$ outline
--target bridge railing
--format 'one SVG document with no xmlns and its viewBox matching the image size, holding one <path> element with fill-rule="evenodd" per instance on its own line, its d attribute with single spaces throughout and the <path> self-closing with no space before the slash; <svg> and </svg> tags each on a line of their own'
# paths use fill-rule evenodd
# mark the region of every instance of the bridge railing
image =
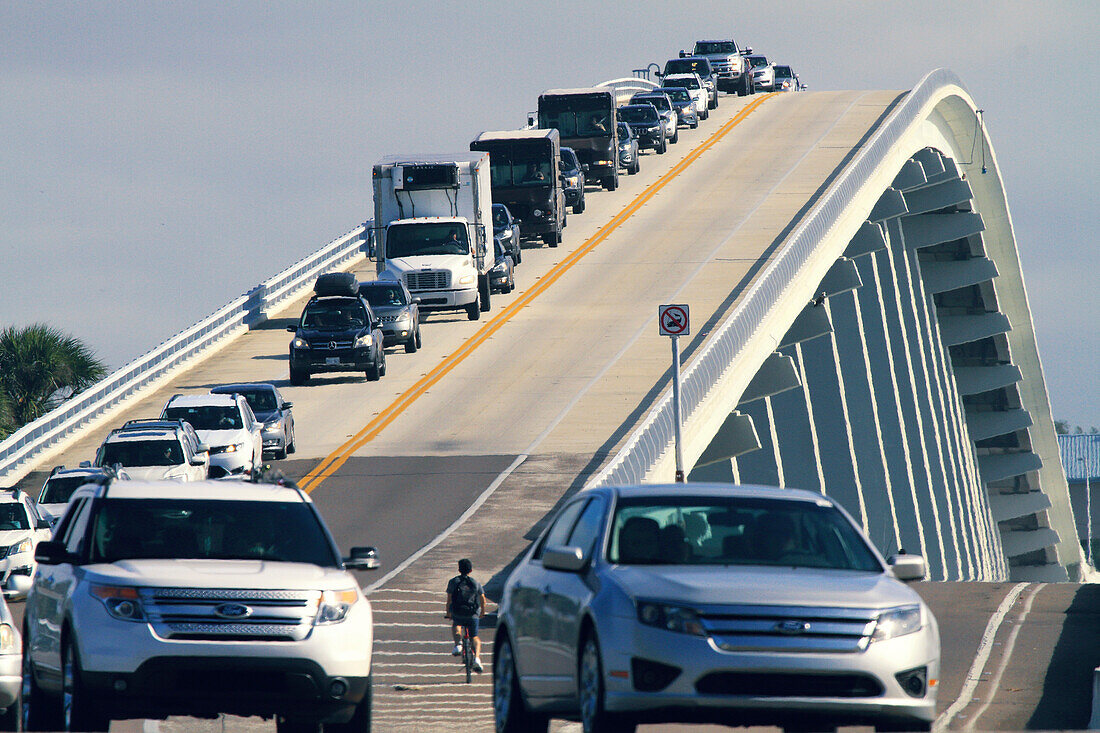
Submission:
<svg viewBox="0 0 1100 733">
<path fill-rule="evenodd" d="M 859 191 L 918 117 L 922 109 L 941 87 L 951 85 L 966 89 L 955 73 L 947 69 L 936 69 L 922 78 L 841 174 L 815 207 L 792 233 L 773 261 L 760 275 L 734 309 L 683 372 L 681 390 L 683 421 L 688 421 L 746 346 L 756 327 L 782 297 L 811 254 L 855 199 Z M 588 482 L 590 486 L 640 483 L 670 447 L 674 438 L 674 414 L 670 391 L 666 392 L 608 465 Z"/>
<path fill-rule="evenodd" d="M 617 106 L 626 103 L 635 93 L 642 92 L 647 92 L 659 88 L 659 85 L 647 79 L 635 77 L 625 77 L 605 81 L 595 85 L 598 87 L 607 87 L 613 90 Z"/>
<path fill-rule="evenodd" d="M 363 225 L 333 241 L 248 291 L 199 322 L 169 338 L 153 349 L 38 419 L 24 426 L 0 443 L 0 479 L 7 481 L 19 478 L 21 469 L 62 441 L 73 438 L 75 429 L 85 426 L 115 406 L 152 385 L 178 366 L 216 345 L 223 339 L 255 326 L 267 319 L 267 315 L 288 300 L 299 296 L 313 284 L 318 274 L 341 267 L 362 256 L 366 248 L 368 225 Z"/>
</svg>

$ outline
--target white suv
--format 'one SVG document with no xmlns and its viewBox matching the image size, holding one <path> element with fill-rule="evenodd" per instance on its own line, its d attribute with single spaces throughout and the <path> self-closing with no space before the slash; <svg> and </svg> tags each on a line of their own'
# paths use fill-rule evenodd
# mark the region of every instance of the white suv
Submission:
<svg viewBox="0 0 1100 733">
<path fill-rule="evenodd" d="M 175 395 L 165 405 L 161 417 L 167 420 L 184 420 L 194 428 L 200 440 L 208 446 L 210 461 L 210 476 L 216 478 L 227 475 L 252 475 L 262 464 L 262 426 L 256 419 L 245 397 L 239 394 L 200 394 L 196 395 Z"/>
<path fill-rule="evenodd" d="M 0 492 L 0 584 L 5 598 L 24 598 L 31 585 L 30 579 L 35 569 L 34 554 L 36 546 L 42 541 L 50 540 L 51 528 L 49 520 L 41 515 L 31 497 L 17 489 Z"/>
<path fill-rule="evenodd" d="M 352 548 L 351 557 L 344 560 L 307 493 L 288 485 L 216 481 L 190 483 L 106 480 L 100 485 L 85 485 L 75 492 L 52 540 L 39 545 L 36 558 L 39 564 L 25 609 L 23 656 L 25 718 L 32 729 L 105 730 L 113 718 L 213 717 L 221 713 L 277 718 L 280 730 L 368 731 L 371 724 L 372 610 L 349 569 L 374 569 L 378 565 L 374 548 Z"/>
<path fill-rule="evenodd" d="M 206 445 L 200 442 L 190 424 L 180 421 L 146 420 L 134 420 L 112 431 L 98 449 L 94 465 L 99 468 L 120 465 L 133 480 L 160 480 L 193 481 L 207 479 L 209 471 L 209 460 Z"/>
</svg>

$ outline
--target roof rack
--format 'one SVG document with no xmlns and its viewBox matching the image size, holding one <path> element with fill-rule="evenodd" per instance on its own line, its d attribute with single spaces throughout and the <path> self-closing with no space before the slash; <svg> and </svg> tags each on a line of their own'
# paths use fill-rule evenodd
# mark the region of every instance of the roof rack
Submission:
<svg viewBox="0 0 1100 733">
<path fill-rule="evenodd" d="M 126 421 L 121 428 L 116 428 L 116 432 L 122 430 L 131 430 L 155 428 L 167 429 L 184 428 L 186 421 L 178 419 L 143 418 Z"/>
</svg>

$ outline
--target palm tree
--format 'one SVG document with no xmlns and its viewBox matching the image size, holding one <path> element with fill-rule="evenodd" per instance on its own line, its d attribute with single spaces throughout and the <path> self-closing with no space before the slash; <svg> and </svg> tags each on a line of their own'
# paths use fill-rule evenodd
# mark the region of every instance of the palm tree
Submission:
<svg viewBox="0 0 1100 733">
<path fill-rule="evenodd" d="M 0 424 L 5 412 L 10 416 L 11 428 L 17 428 L 43 415 L 65 400 L 106 376 L 107 368 L 82 341 L 44 324 L 34 324 L 24 328 L 8 327 L 0 331 Z"/>
</svg>

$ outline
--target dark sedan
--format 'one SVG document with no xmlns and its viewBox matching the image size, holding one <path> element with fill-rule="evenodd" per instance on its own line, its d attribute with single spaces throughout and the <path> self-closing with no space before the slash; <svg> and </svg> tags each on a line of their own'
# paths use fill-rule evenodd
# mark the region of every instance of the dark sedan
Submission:
<svg viewBox="0 0 1100 733">
<path fill-rule="evenodd" d="M 395 279 L 381 279 L 359 283 L 359 293 L 370 305 L 373 311 L 380 321 L 384 346 L 403 345 L 407 353 L 415 353 L 422 344 L 419 311 L 419 299 L 412 296 L 403 282 Z"/>
<path fill-rule="evenodd" d="M 288 453 L 295 453 L 295 433 L 291 402 L 285 400 L 282 394 L 274 385 L 266 383 L 241 383 L 216 386 L 209 391 L 213 394 L 240 394 L 247 401 L 256 419 L 261 425 L 263 451 L 272 453 L 276 459 L 284 459 Z"/>
<path fill-rule="evenodd" d="M 584 170 L 574 150 L 568 147 L 561 147 L 560 152 L 560 170 L 564 183 L 564 189 L 567 205 L 572 206 L 572 213 L 577 214 L 582 213 L 585 207 L 584 192 L 586 182 Z"/>
<path fill-rule="evenodd" d="M 679 116 L 678 125 L 689 127 L 693 129 L 697 128 L 699 124 L 699 120 L 695 105 L 688 90 L 682 87 L 666 87 L 662 89 L 670 99 Z"/>
<path fill-rule="evenodd" d="M 619 165 L 632 175 L 637 173 L 640 167 L 638 142 L 629 125 L 620 121 L 617 125 Z"/>
<path fill-rule="evenodd" d="M 652 104 L 625 105 L 619 108 L 618 113 L 619 120 L 627 124 L 638 139 L 639 147 L 654 150 L 659 154 L 663 154 L 667 148 L 667 138 L 664 124 L 656 108 Z"/>
<path fill-rule="evenodd" d="M 521 247 L 521 232 L 519 223 L 515 220 L 507 206 L 503 204 L 493 204 L 493 217 L 494 237 L 503 241 L 515 264 L 519 264 L 522 258 Z"/>
<path fill-rule="evenodd" d="M 515 289 L 514 268 L 514 262 L 510 254 L 504 246 L 499 238 L 494 238 L 495 264 L 489 274 L 489 282 L 492 292 L 501 293 L 508 293 Z"/>
</svg>

